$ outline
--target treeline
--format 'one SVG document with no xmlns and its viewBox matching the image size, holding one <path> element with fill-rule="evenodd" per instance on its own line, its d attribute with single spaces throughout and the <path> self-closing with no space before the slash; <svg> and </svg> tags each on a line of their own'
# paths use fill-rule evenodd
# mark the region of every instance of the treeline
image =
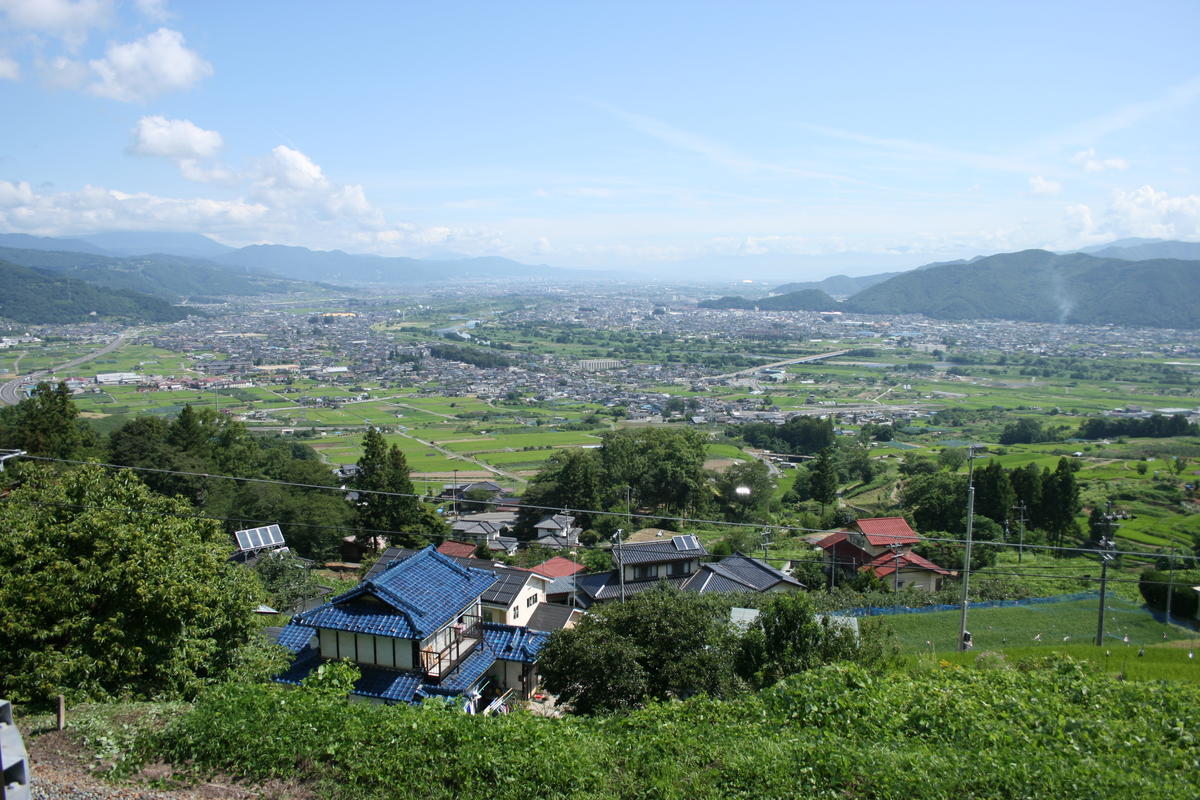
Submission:
<svg viewBox="0 0 1200 800">
<path fill-rule="evenodd" d="M 280 438 L 250 435 L 243 424 L 215 410 L 186 407 L 174 418 L 143 416 L 132 419 L 102 439 L 81 419 L 65 385 L 40 384 L 29 399 L 0 411 L 0 447 L 21 449 L 33 455 L 62 459 L 95 459 L 136 468 L 139 479 L 159 495 L 184 498 L 200 515 L 224 520 L 223 525 L 229 531 L 278 522 L 285 528 L 288 541 L 300 555 L 321 560 L 332 557 L 355 519 L 355 510 L 338 489 L 338 480 L 310 446 Z M 258 479 L 296 484 L 260 483 Z M 246 480 L 212 477 L 222 475 Z M 307 487 L 328 487 L 327 491 Z"/>
<path fill-rule="evenodd" d="M 835 438 L 832 420 L 805 416 L 794 416 L 781 425 L 753 422 L 727 426 L 724 433 L 730 438 L 740 439 L 750 446 L 775 452 L 806 455 L 815 453 L 832 445 Z"/>
<path fill-rule="evenodd" d="M 1146 418 L 1121 418 L 1109 417 L 1088 419 L 1081 424 L 1078 434 L 1079 438 L 1092 439 L 1113 438 L 1123 436 L 1157 438 L 1196 435 L 1200 434 L 1200 427 L 1194 423 L 1189 423 L 1186 417 L 1180 414 L 1175 414 L 1168 417 L 1161 414 L 1154 414 Z"/>
<path fill-rule="evenodd" d="M 518 537 L 532 536 L 532 526 L 549 512 L 543 509 L 595 509 L 618 514 L 639 509 L 666 516 L 688 516 L 703 508 L 712 497 L 708 476 L 704 470 L 705 436 L 691 429 L 649 428 L 632 428 L 604 433 L 600 448 L 566 450 L 555 453 L 534 477 L 525 491 L 517 527 Z M 620 524 L 613 514 L 593 514 L 584 512 L 577 515 L 576 524 L 608 533 Z"/>
<path fill-rule="evenodd" d="M 1024 521 L 1026 543 L 1046 541 L 1059 546 L 1080 533 L 1075 517 L 1081 508 L 1080 491 L 1075 475 L 1077 462 L 1064 456 L 1053 470 L 1032 463 L 1009 470 L 995 460 L 974 471 L 975 501 L 975 539 L 999 539 L 1006 527 L 1012 539 Z M 911 459 L 901 468 L 908 475 L 903 491 L 904 506 L 911 512 L 916 528 L 925 533 L 944 531 L 956 534 L 965 529 L 965 502 L 968 476 L 962 473 L 940 470 L 934 461 L 927 459 Z M 979 548 L 980 558 L 994 548 Z"/>
<path fill-rule="evenodd" d="M 479 348 L 471 348 L 448 344 L 444 345 L 440 344 L 428 347 L 432 357 L 469 364 L 481 368 L 500 368 L 510 366 L 512 362 L 505 356 Z"/>
</svg>

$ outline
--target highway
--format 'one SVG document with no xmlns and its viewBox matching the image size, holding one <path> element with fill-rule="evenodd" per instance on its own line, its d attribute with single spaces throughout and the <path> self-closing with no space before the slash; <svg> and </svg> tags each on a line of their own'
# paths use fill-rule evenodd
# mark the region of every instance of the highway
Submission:
<svg viewBox="0 0 1200 800">
<path fill-rule="evenodd" d="M 839 350 L 830 352 L 788 359 L 760 365 L 733 372 L 701 378 L 697 382 L 704 382 L 731 378 L 739 376 L 752 374 L 764 369 L 777 368 L 797 364 L 814 362 L 846 354 L 850 350 Z"/>
<path fill-rule="evenodd" d="M 8 381 L 0 385 L 0 404 L 7 405 L 15 405 L 23 398 L 19 388 L 22 384 L 42 379 L 57 372 L 71 369 L 81 364 L 111 352 L 119 347 L 130 337 L 137 333 L 139 329 L 128 329 L 120 334 L 100 349 L 50 368 Z"/>
</svg>

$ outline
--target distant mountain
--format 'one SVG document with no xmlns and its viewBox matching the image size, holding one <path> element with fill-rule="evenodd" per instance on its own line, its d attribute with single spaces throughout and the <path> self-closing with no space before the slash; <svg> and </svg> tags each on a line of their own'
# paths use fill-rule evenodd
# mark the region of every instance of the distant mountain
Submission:
<svg viewBox="0 0 1200 800">
<path fill-rule="evenodd" d="M 535 266 L 497 257 L 436 260 L 349 254 L 340 250 L 316 251 L 301 247 L 277 245 L 253 245 L 216 257 L 216 261 L 223 264 L 264 269 L 286 277 L 300 280 L 351 283 L 397 284 L 438 282 L 456 278 L 555 277 L 570 277 L 572 272 L 541 265 Z"/>
<path fill-rule="evenodd" d="M 6 248 L 0 247 L 0 259 L 23 266 L 48 271 L 110 289 L 135 291 L 175 301 L 193 296 L 211 296 L 215 295 L 244 296 L 290 292 L 302 287 L 300 283 L 201 260 L 160 254 L 121 258 L 84 253 Z"/>
<path fill-rule="evenodd" d="M 784 294 L 811 289 L 820 290 L 830 295 L 845 297 L 851 296 L 868 287 L 902 273 L 898 272 L 885 272 L 872 275 L 853 277 L 845 275 L 836 275 L 817 281 L 788 283 L 780 286 L 773 290 L 775 294 Z"/>
<path fill-rule="evenodd" d="M 1132 261 L 1075 253 L 1059 255 L 1040 249 L 978 258 L 968 263 L 943 264 L 906 272 L 859 292 L 842 305 L 845 310 L 862 313 L 920 313 L 934 318 L 959 319 L 994 318 L 1027 321 L 1104 324 L 1153 327 L 1200 328 L 1200 262 L 1171 259 Z"/>
<path fill-rule="evenodd" d="M 132 320 L 160 322 L 180 320 L 188 314 L 185 310 L 175 307 L 163 299 L 132 291 L 107 289 L 47 271 L 30 268 L 0 260 L 0 316 L 22 323 L 41 324 L 77 322 L 97 318 L 123 318 Z"/>
<path fill-rule="evenodd" d="M 210 259 L 231 252 L 234 248 L 223 245 L 201 234 L 187 233 L 126 231 L 122 232 L 108 232 L 78 237 L 112 255 L 127 256 L 160 253 L 186 257 Z M 59 250 L 78 250 L 73 247 L 60 247 Z"/>
<path fill-rule="evenodd" d="M 741 297 L 724 297 L 713 300 L 706 300 L 697 304 L 702 308 L 725 309 L 755 309 L 763 311 L 822 311 L 836 309 L 840 304 L 828 294 L 818 289 L 807 289 L 780 295 L 756 299 L 748 299 Z"/>
<path fill-rule="evenodd" d="M 106 251 L 92 243 L 79 239 L 48 237 L 40 237 L 17 233 L 0 234 L 0 247 L 35 250 L 69 251 L 99 255 L 108 255 Z"/>
<path fill-rule="evenodd" d="M 1161 259 L 1200 260 L 1200 243 L 1149 239 L 1128 239 L 1114 242 L 1098 248 L 1090 248 L 1082 252 L 1087 252 L 1098 257 L 1111 258 L 1133 261 Z"/>
</svg>

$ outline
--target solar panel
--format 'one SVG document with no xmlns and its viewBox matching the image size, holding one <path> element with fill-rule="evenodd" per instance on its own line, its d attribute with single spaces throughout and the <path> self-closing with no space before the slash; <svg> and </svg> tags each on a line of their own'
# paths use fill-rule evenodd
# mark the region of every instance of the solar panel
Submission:
<svg viewBox="0 0 1200 800">
<path fill-rule="evenodd" d="M 281 546 L 285 544 L 284 538 L 279 525 L 274 524 L 266 526 L 238 531 L 234 534 L 239 551 L 246 552 L 271 547 Z"/>
<path fill-rule="evenodd" d="M 700 545 L 697 537 L 693 535 L 683 535 L 673 537 L 673 542 L 677 550 L 690 550 L 699 549 Z"/>
</svg>

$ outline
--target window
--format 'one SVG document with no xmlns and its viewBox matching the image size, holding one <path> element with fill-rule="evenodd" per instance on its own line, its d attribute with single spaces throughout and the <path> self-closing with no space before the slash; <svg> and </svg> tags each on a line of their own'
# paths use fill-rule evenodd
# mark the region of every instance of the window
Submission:
<svg viewBox="0 0 1200 800">
<path fill-rule="evenodd" d="M 520 609 L 519 605 L 514 605 L 511 610 L 511 614 L 514 620 L 515 619 L 519 618 L 519 613 Z"/>
<path fill-rule="evenodd" d="M 690 573 L 690 561 L 679 561 L 670 563 L 668 570 L 669 577 L 678 577 L 686 575 Z"/>
<path fill-rule="evenodd" d="M 538 598 L 536 594 L 533 594 L 528 597 L 526 602 L 526 606 L 529 607 L 534 605 L 538 602 Z"/>
<path fill-rule="evenodd" d="M 657 577 L 658 572 L 657 565 L 652 564 L 648 565 L 638 565 L 633 567 L 633 580 L 648 580 Z"/>
</svg>

